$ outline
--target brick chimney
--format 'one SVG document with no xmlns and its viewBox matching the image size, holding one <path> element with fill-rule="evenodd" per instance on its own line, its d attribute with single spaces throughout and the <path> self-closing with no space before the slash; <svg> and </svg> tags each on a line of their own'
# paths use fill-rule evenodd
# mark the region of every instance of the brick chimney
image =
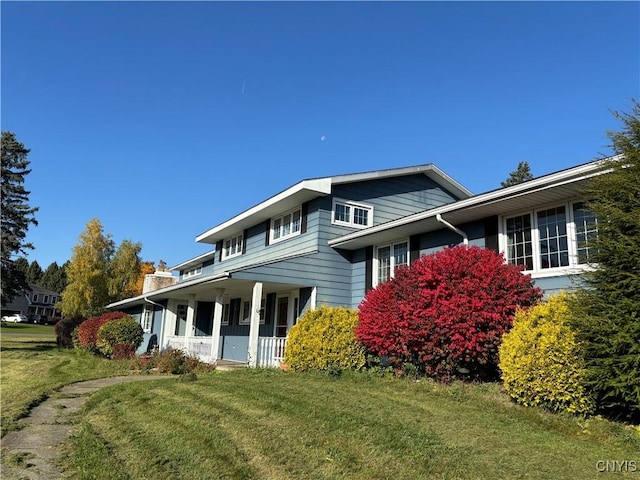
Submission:
<svg viewBox="0 0 640 480">
<path fill-rule="evenodd" d="M 143 286 L 143 294 L 173 285 L 179 281 L 177 277 L 173 276 L 166 266 L 165 262 L 161 260 L 157 268 L 154 273 L 145 275 Z"/>
</svg>

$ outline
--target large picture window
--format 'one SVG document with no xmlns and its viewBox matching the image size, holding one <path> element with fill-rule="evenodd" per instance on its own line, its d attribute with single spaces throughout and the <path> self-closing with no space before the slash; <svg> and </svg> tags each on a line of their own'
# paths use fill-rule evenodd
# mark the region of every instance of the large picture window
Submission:
<svg viewBox="0 0 640 480">
<path fill-rule="evenodd" d="M 375 260 L 377 264 L 375 270 L 376 274 L 375 281 L 376 285 L 385 282 L 394 276 L 394 273 L 397 268 L 408 265 L 409 261 L 408 253 L 409 249 L 408 240 L 396 243 L 377 247 Z"/>
<path fill-rule="evenodd" d="M 334 199 L 332 213 L 332 223 L 339 225 L 349 226 L 359 228 L 363 228 L 371 226 L 373 223 L 373 207 L 367 205 L 350 202 L 342 200 Z"/>
<path fill-rule="evenodd" d="M 526 271 L 539 272 L 562 268 L 569 268 L 588 263 L 594 252 L 593 241 L 597 235 L 597 219 L 593 213 L 585 209 L 582 202 L 556 206 L 505 218 L 504 223 L 504 247 L 506 259 L 510 264 L 524 266 Z"/>
</svg>

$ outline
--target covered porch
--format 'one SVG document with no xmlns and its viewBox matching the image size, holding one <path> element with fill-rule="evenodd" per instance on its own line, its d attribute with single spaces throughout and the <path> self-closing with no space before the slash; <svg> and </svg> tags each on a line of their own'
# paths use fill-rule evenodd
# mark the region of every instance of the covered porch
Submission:
<svg viewBox="0 0 640 480">
<path fill-rule="evenodd" d="M 208 363 L 229 362 L 255 367 L 278 367 L 283 360 L 288 331 L 295 323 L 304 310 L 315 307 L 316 288 L 308 286 L 233 278 L 229 275 L 224 278 L 200 282 L 184 288 L 176 288 L 167 296 L 162 321 L 162 332 L 159 339 L 159 349 L 179 349 Z"/>
</svg>

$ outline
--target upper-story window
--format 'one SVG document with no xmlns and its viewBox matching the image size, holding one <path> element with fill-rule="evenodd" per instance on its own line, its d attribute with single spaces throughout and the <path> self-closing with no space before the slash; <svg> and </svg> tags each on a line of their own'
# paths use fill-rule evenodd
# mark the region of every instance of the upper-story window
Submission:
<svg viewBox="0 0 640 480">
<path fill-rule="evenodd" d="M 374 258 L 375 264 L 374 273 L 375 271 L 374 286 L 383 283 L 394 277 L 396 269 L 409 264 L 409 243 L 407 240 L 383 246 L 378 246 L 375 250 L 375 256 Z"/>
<path fill-rule="evenodd" d="M 243 246 L 243 233 L 234 237 L 225 240 L 223 246 L 222 259 L 226 259 L 232 257 L 242 254 Z"/>
<path fill-rule="evenodd" d="M 183 279 L 186 279 L 195 276 L 200 275 L 202 272 L 202 267 L 200 264 L 199 266 L 188 269 L 183 272 Z"/>
<path fill-rule="evenodd" d="M 597 235 L 598 221 L 593 213 L 585 209 L 582 201 L 542 209 L 505 218 L 503 239 L 506 261 L 511 264 L 524 266 L 525 271 L 538 272 L 548 271 L 554 269 L 569 268 L 589 263 L 594 251 L 593 241 Z"/>
<path fill-rule="evenodd" d="M 301 207 L 274 218 L 271 220 L 271 230 L 270 239 L 271 243 L 277 242 L 296 235 L 299 235 L 301 231 L 301 221 L 302 217 L 301 212 Z"/>
<path fill-rule="evenodd" d="M 373 207 L 368 205 L 360 204 L 344 200 L 334 199 L 333 201 L 332 216 L 332 223 L 339 225 L 349 226 L 359 228 L 363 228 L 371 226 L 373 223 Z"/>
<path fill-rule="evenodd" d="M 43 303 L 47 304 L 48 302 L 49 304 L 49 295 L 44 295 Z"/>
<path fill-rule="evenodd" d="M 33 296 L 33 302 L 37 302 L 38 300 L 39 295 L 34 293 Z"/>
</svg>

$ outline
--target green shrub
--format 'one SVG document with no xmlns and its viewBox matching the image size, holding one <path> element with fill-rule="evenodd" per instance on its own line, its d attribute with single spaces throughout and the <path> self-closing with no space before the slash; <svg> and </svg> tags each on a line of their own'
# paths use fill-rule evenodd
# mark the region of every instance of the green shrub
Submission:
<svg viewBox="0 0 640 480">
<path fill-rule="evenodd" d="M 528 406 L 539 406 L 555 411 L 583 414 L 590 412 L 594 404 L 586 392 L 584 384 L 586 372 L 579 345 L 574 332 L 569 325 L 570 317 L 569 298 L 565 293 L 548 298 L 547 302 L 535 306 L 527 310 L 521 310 L 516 313 L 513 328 L 503 336 L 502 343 L 499 349 L 500 367 L 505 388 L 509 395 L 519 403 Z"/>
<path fill-rule="evenodd" d="M 54 330 L 56 334 L 56 341 L 59 348 L 74 348 L 74 332 L 77 332 L 78 327 L 85 319 L 82 317 L 76 316 L 78 317 L 70 317 L 62 319 L 55 324 Z"/>
<path fill-rule="evenodd" d="M 130 316 L 126 316 L 118 319 L 108 321 L 101 326 L 98 331 L 96 345 L 100 352 L 107 356 L 111 356 L 115 345 L 122 344 L 132 345 L 136 349 L 140 346 L 143 340 L 143 332 L 142 328 L 138 322 Z"/>
<path fill-rule="evenodd" d="M 205 373 L 215 370 L 215 366 L 201 361 L 195 356 L 185 354 L 182 350 L 176 349 L 171 349 L 160 352 L 154 356 L 150 364 L 154 365 L 160 373 L 168 373 L 182 375 L 192 372 Z"/>
<path fill-rule="evenodd" d="M 351 369 L 361 369 L 365 364 L 365 349 L 355 338 L 355 328 L 358 322 L 358 314 L 356 310 L 339 307 L 323 306 L 317 309 L 307 311 L 295 326 L 291 329 L 285 350 L 284 361 L 292 370 L 297 371 L 317 370 L 328 371 Z"/>
</svg>

